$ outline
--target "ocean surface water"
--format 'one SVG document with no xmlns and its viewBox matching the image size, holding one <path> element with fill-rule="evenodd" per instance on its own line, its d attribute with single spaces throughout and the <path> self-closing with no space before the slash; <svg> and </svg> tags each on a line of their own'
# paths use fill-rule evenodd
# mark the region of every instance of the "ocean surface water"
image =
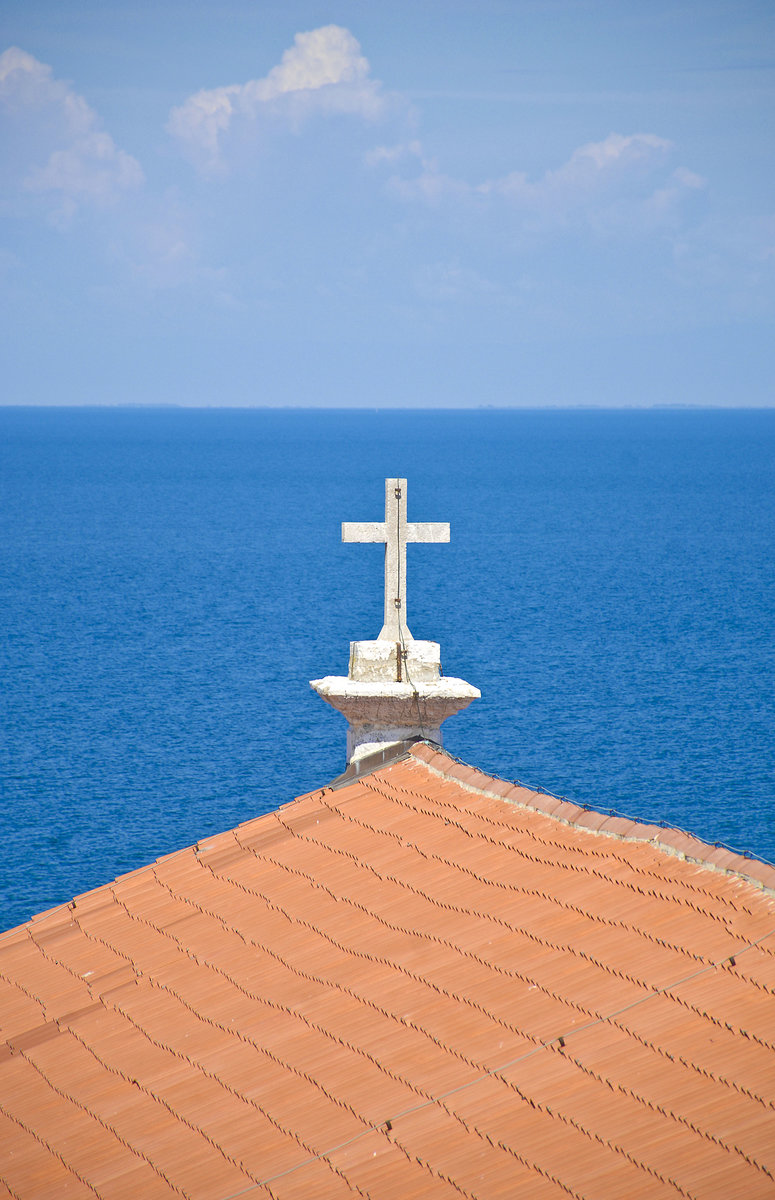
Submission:
<svg viewBox="0 0 775 1200">
<path fill-rule="evenodd" d="M 340 521 L 382 520 L 385 476 L 407 476 L 409 520 L 451 522 L 452 544 L 408 547 L 408 624 L 415 637 L 441 642 L 443 669 L 480 687 L 483 698 L 443 726 L 446 749 L 482 769 L 599 807 L 688 829 L 705 839 L 775 860 L 775 411 L 361 411 L 10 408 L 0 410 L 1 798 L 0 928 L 6 928 L 140 865 L 269 810 L 334 778 L 345 766 L 345 721 L 310 691 L 308 680 L 346 672 L 350 640 L 376 637 L 382 622 L 383 551 L 379 545 L 341 545 Z"/>
</svg>

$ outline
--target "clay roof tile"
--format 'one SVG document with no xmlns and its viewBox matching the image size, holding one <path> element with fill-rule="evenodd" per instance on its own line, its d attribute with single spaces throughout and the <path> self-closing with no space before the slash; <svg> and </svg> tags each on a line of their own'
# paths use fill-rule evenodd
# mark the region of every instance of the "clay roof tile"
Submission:
<svg viewBox="0 0 775 1200">
<path fill-rule="evenodd" d="M 770 1196 L 775 1160 L 769 1114 L 775 1099 L 775 1008 L 775 869 L 683 834 L 590 809 L 484 775 L 423 742 L 359 779 L 322 789 L 58 907 L 0 938 L 0 1092 L 0 1176 L 13 1196 L 190 1197 L 223 1200 L 232 1195 L 417 1197 L 574 1196 Z"/>
</svg>

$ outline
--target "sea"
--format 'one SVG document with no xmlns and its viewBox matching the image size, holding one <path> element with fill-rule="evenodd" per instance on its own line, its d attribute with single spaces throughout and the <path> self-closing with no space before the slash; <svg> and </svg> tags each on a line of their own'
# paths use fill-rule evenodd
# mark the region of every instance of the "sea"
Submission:
<svg viewBox="0 0 775 1200">
<path fill-rule="evenodd" d="M 345 722 L 309 688 L 309 680 L 347 672 L 349 641 L 376 637 L 382 623 L 383 549 L 340 541 L 340 521 L 381 521 L 386 476 L 407 477 L 409 520 L 451 522 L 451 544 L 408 547 L 408 623 L 414 637 L 440 642 L 444 672 L 480 687 L 482 698 L 442 727 L 448 752 L 491 773 L 602 809 L 678 827 L 761 858 L 775 860 L 775 410 L 480 410 L 458 411 L 130 408 L 0 408 L 0 721 L 0 928 L 6 929 L 134 868 L 261 814 L 336 777 L 345 767 Z"/>
</svg>

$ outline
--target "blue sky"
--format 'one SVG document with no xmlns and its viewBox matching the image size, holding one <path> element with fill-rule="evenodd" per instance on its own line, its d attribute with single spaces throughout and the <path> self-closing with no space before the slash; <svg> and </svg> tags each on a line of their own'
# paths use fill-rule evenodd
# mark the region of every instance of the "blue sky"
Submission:
<svg viewBox="0 0 775 1200">
<path fill-rule="evenodd" d="M 324 4 L 305 0 L 155 0 L 5 0 L 0 27 L 0 238 L 4 403 L 383 406 L 772 405 L 773 396 L 775 8 L 770 1 L 664 0 L 346 0 Z"/>
</svg>

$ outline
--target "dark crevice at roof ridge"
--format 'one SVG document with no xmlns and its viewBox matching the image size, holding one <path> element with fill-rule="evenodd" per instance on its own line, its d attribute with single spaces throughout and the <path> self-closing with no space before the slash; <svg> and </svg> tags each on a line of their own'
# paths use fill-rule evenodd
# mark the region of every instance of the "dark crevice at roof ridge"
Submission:
<svg viewBox="0 0 775 1200">
<path fill-rule="evenodd" d="M 521 782 L 503 779 L 496 775 L 491 775 L 457 758 L 435 743 L 424 741 L 414 744 L 409 751 L 410 756 L 421 762 L 432 772 L 442 777 L 454 780 L 459 786 L 476 793 L 482 793 L 518 806 L 533 809 L 555 820 L 590 834 L 598 834 L 622 841 L 643 842 L 675 857 L 727 875 L 740 876 L 765 893 L 775 898 L 775 863 L 744 851 L 740 851 L 721 842 L 709 843 L 689 832 L 667 822 L 657 821 L 643 822 L 612 809 L 600 808 L 590 804 L 576 802 L 543 789 L 539 790 Z M 647 830 L 653 828 L 681 834 L 712 853 L 723 850 L 741 862 L 740 866 L 720 866 L 703 858 L 679 851 L 655 837 L 627 835 L 602 828 L 592 829 L 569 817 L 561 816 L 538 809 L 527 801 L 509 797 L 493 791 L 486 786 L 459 779 L 453 772 L 441 770 L 416 751 L 426 746 L 449 759 L 451 763 L 474 772 L 483 780 L 491 779 L 529 792 L 534 796 L 544 795 L 575 808 L 581 812 L 592 812 L 630 822 L 635 829 Z M 765 883 L 745 869 L 745 864 L 759 864 L 772 870 L 772 883 Z"/>
<path fill-rule="evenodd" d="M 613 878 L 602 865 L 573 861 L 552 864 L 577 874 L 604 880 L 645 897 L 649 896 L 683 905 L 692 911 L 728 927 L 731 919 L 727 913 L 714 911 L 700 904 L 697 896 L 708 900 L 707 891 L 694 883 L 691 879 L 657 874 L 625 858 L 617 856 L 621 862 L 626 863 L 635 874 L 656 882 L 652 887 L 640 887 L 634 879 Z M 425 797 L 425 800 L 454 815 L 444 818 L 470 838 L 479 838 L 497 846 L 505 843 L 493 839 L 480 830 L 471 829 L 459 819 L 459 807 L 444 801 L 441 797 Z M 714 902 L 737 913 L 741 911 L 753 916 L 749 906 L 742 900 L 739 904 L 734 897 L 718 894 L 711 897 Z M 394 789 L 408 796 L 417 797 L 418 793 L 394 785 L 388 776 L 377 776 L 369 779 L 368 788 L 381 794 L 376 782 L 386 789 Z M 493 819 L 489 814 L 469 810 L 468 815 L 477 821 L 501 829 L 513 830 L 513 825 Z M 529 838 L 548 851 L 555 845 L 533 830 L 523 830 Z M 549 866 L 550 854 L 545 858 L 530 856 L 524 848 L 514 847 L 515 852 L 534 862 Z M 582 857 L 582 850 L 569 844 L 563 847 L 571 857 Z M 469 788 L 472 793 L 502 800 L 502 796 Z M 434 771 L 437 777 L 449 781 L 449 777 Z M 594 857 L 606 857 L 593 848 Z M 678 890 L 668 894 L 665 890 L 668 886 Z M 548 815 L 531 808 L 540 815 Z M 513 807 L 524 807 L 514 802 Z M 462 789 L 463 785 L 453 780 Z"/>
<path fill-rule="evenodd" d="M 323 790 L 344 788 L 356 783 L 376 771 L 410 757 L 412 749 L 416 744 L 426 744 L 435 748 L 441 748 L 438 743 L 422 735 L 415 736 L 396 742 L 387 744 L 383 749 L 375 751 L 349 763 L 345 771 L 325 786 Z"/>
<path fill-rule="evenodd" d="M 457 912 L 464 916 L 473 916 L 483 920 L 490 920 L 509 929 L 514 928 L 497 915 L 491 914 L 484 916 L 476 910 L 470 910 L 454 904 L 437 900 L 424 892 L 388 873 L 383 876 L 373 865 L 358 858 L 353 852 L 330 846 L 311 837 L 305 832 L 298 833 L 287 826 L 294 836 L 349 859 L 359 868 L 367 870 L 381 880 L 385 878 L 417 895 L 421 896 L 434 906 Z M 579 950 L 569 944 L 559 945 L 523 929 L 523 933 L 531 940 L 572 955 L 593 964 L 605 973 L 626 980 L 635 986 L 653 991 L 653 985 L 638 980 L 627 972 L 605 963 L 585 950 Z M 680 1005 L 719 1028 L 728 1028 L 732 1032 L 731 1027 L 720 1018 L 697 1008 L 678 994 L 671 994 L 671 998 Z M 734 956 L 733 952 L 701 970 L 714 970 Z M 754 1035 L 747 1036 L 770 1049 L 775 1048 Z M 775 933 L 774 928 L 760 938 L 756 944 Z M 745 943 L 737 952 L 741 953 L 751 943 Z M 472 953 L 459 948 L 461 952 L 469 957 Z"/>
</svg>

